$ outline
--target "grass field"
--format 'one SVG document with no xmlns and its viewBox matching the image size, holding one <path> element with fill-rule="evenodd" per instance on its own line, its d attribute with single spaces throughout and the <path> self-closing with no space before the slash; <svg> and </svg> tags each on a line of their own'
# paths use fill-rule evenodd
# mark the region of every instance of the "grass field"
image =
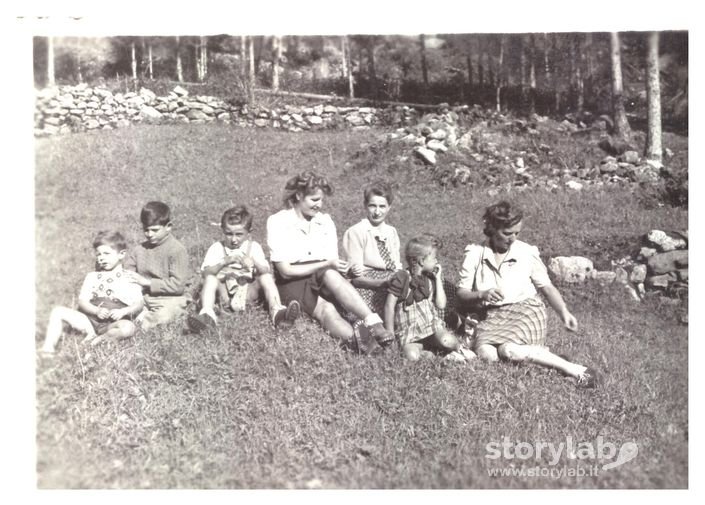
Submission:
<svg viewBox="0 0 705 505">
<path fill-rule="evenodd" d="M 220 336 L 198 337 L 186 334 L 175 324 L 124 342 L 84 350 L 77 334 L 67 334 L 54 359 L 37 361 L 37 467 L 39 488 L 684 488 L 688 486 L 688 330 L 677 321 L 682 308 L 655 296 L 636 304 L 620 287 L 589 284 L 559 287 L 581 326 L 577 334 L 567 334 L 551 312 L 549 320 L 549 346 L 579 362 L 597 367 L 604 377 L 598 390 L 578 390 L 571 380 L 539 367 L 475 362 L 463 365 L 436 360 L 408 364 L 393 352 L 369 359 L 347 353 L 310 321 L 302 320 L 289 332 L 274 332 L 261 308 L 223 320 Z M 174 234 L 186 245 L 195 272 L 208 246 L 220 236 L 216 223 L 225 207 L 245 202 L 255 214 L 253 236 L 263 243 L 265 218 L 281 207 L 281 190 L 287 177 L 306 169 L 327 173 L 336 190 L 325 206 L 338 226 L 338 235 L 362 217 L 361 184 L 380 176 L 394 182 L 397 195 L 388 221 L 398 228 L 403 242 L 420 231 L 434 231 L 445 243 L 440 257 L 448 276 L 456 277 L 465 244 L 481 239 L 481 209 L 496 200 L 483 188 L 442 188 L 431 183 L 428 172 L 419 165 L 389 172 L 382 152 L 377 166 L 355 166 L 356 154 L 376 141 L 373 132 L 295 133 L 231 128 L 222 124 L 131 128 L 42 139 L 36 143 L 36 342 L 39 346 L 51 306 L 72 304 L 85 273 L 93 267 L 91 240 L 98 229 L 120 228 L 134 243 L 141 239 L 139 209 L 152 198 L 169 203 L 175 216 Z M 637 248 L 640 235 L 651 229 L 687 229 L 687 211 L 670 207 L 646 206 L 631 186 L 576 191 L 521 191 L 509 195 L 526 210 L 523 240 L 539 246 L 545 260 L 554 255 L 586 255 L 603 268 Z M 486 445 L 507 438 L 513 442 L 596 443 L 597 437 L 614 444 L 637 443 L 639 453 L 633 461 L 590 477 L 490 476 L 491 469 L 563 468 L 566 473 L 615 459 L 561 457 L 554 466 L 547 452 L 539 458 L 488 459 Z"/>
</svg>

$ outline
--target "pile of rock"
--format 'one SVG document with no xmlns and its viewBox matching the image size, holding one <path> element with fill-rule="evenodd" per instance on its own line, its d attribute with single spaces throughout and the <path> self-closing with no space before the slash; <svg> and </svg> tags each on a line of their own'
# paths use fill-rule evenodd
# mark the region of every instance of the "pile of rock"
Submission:
<svg viewBox="0 0 705 505">
<path fill-rule="evenodd" d="M 385 109 L 357 106 L 344 107 L 326 103 L 309 106 L 284 105 L 274 108 L 236 104 L 211 96 L 191 96 L 187 90 L 177 85 L 167 96 L 159 96 L 144 87 L 139 92 L 113 93 L 108 89 L 97 87 L 93 88 L 83 85 L 46 88 L 37 93 L 35 111 L 35 136 L 43 136 L 98 129 L 111 129 L 128 126 L 134 123 L 203 123 L 217 121 L 235 124 L 245 127 L 275 128 L 295 132 L 328 128 L 366 129 L 376 125 L 412 125 L 417 123 L 419 114 L 413 107 L 397 106 Z M 450 111 L 445 103 L 438 107 L 446 114 Z M 454 108 L 461 112 L 471 110 L 466 106 Z"/>
<path fill-rule="evenodd" d="M 679 296 L 688 292 L 688 231 L 668 234 L 660 230 L 652 230 L 643 237 L 644 245 L 637 254 L 612 261 L 614 269 L 610 271 L 599 271 L 595 269 L 592 261 L 587 258 L 577 256 L 567 257 L 560 256 L 549 259 L 548 269 L 558 281 L 569 283 L 579 283 L 592 279 L 604 284 L 616 282 L 624 285 L 634 299 L 639 301 L 650 291 L 656 291 L 673 296 Z"/>
</svg>

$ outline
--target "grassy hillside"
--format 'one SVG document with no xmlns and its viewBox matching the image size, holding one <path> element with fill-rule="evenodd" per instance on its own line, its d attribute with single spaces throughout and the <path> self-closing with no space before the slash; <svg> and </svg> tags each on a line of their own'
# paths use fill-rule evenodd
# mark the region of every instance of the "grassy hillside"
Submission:
<svg viewBox="0 0 705 505">
<path fill-rule="evenodd" d="M 465 365 L 436 361 L 407 364 L 394 351 L 372 359 L 347 354 L 311 321 L 302 320 L 289 332 L 274 332 L 261 308 L 225 319 L 219 336 L 196 337 L 174 324 L 124 342 L 85 350 L 78 335 L 68 334 L 54 359 L 37 361 L 37 399 L 38 485 L 43 488 L 302 488 L 554 488 L 685 488 L 688 484 L 687 327 L 678 323 L 680 307 L 655 296 L 637 304 L 619 287 L 590 284 L 560 287 L 581 326 L 577 334 L 568 334 L 550 313 L 548 339 L 552 349 L 603 371 L 603 384 L 595 391 L 577 390 L 572 381 L 539 367 L 475 362 Z M 361 186 L 371 178 L 384 177 L 393 182 L 398 193 L 388 221 L 399 229 L 403 243 L 419 231 L 433 231 L 446 243 L 440 255 L 448 276 L 456 277 L 465 244 L 482 239 L 480 217 L 483 207 L 506 195 L 525 208 L 524 241 L 538 245 L 545 259 L 557 255 L 586 255 L 606 269 L 610 261 L 631 253 L 644 231 L 688 228 L 686 210 L 646 205 L 631 186 L 595 188 L 581 192 L 534 190 L 489 196 L 486 188 L 442 188 L 432 183 L 427 169 L 412 164 L 390 171 L 389 155 L 368 156 L 375 134 L 363 132 L 290 134 L 210 124 L 132 128 L 37 140 L 36 156 L 37 324 L 35 339 L 39 345 L 51 306 L 72 304 L 85 273 L 93 267 L 90 243 L 96 231 L 112 227 L 122 230 L 134 243 L 141 239 L 138 211 L 148 199 L 167 201 L 175 215 L 174 233 L 188 248 L 194 274 L 208 246 L 221 235 L 217 223 L 224 208 L 245 202 L 255 214 L 253 236 L 263 243 L 265 218 L 281 207 L 281 190 L 287 177 L 308 168 L 328 174 L 336 190 L 324 209 L 333 216 L 339 234 L 362 217 Z M 609 461 L 562 458 L 553 466 L 549 459 L 486 459 L 488 442 L 501 442 L 505 436 L 516 442 L 594 442 L 600 436 L 618 447 L 633 440 L 640 450 L 635 460 L 592 477 L 490 477 L 489 469 L 572 468 Z M 356 162 L 360 149 L 367 153 L 363 166 Z"/>
</svg>

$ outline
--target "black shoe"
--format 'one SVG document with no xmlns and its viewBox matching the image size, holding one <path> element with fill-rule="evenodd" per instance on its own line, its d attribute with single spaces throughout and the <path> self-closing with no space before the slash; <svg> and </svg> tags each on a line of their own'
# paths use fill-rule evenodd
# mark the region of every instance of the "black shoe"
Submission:
<svg viewBox="0 0 705 505">
<path fill-rule="evenodd" d="M 372 325 L 368 328 L 369 333 L 380 346 L 385 347 L 393 343 L 394 341 L 394 334 L 386 329 L 381 323 L 377 323 Z"/>
<path fill-rule="evenodd" d="M 210 329 L 216 329 L 216 323 L 211 316 L 204 313 L 195 316 L 191 315 L 187 318 L 187 324 L 189 328 L 193 333 L 200 334 Z"/>
<path fill-rule="evenodd" d="M 356 342 L 357 353 L 364 355 L 377 355 L 384 351 L 384 348 L 380 346 L 369 328 L 363 324 L 359 324 L 354 330 L 353 338 Z"/>
<path fill-rule="evenodd" d="M 274 324 L 275 328 L 286 329 L 292 326 L 301 313 L 301 307 L 298 301 L 292 300 L 288 305 L 288 306 L 277 311 L 274 316 Z"/>
</svg>

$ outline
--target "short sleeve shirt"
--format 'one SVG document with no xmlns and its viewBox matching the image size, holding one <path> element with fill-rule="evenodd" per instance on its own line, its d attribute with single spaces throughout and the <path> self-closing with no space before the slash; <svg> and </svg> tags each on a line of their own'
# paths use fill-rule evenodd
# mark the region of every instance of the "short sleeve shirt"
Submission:
<svg viewBox="0 0 705 505">
<path fill-rule="evenodd" d="M 375 227 L 366 218 L 347 229 L 343 236 L 342 247 L 346 258 L 350 263 L 376 269 L 388 269 L 380 254 L 377 242 L 377 238 L 384 243 L 396 268 L 402 269 L 400 254 L 400 241 L 396 228 L 385 223 Z"/>
<path fill-rule="evenodd" d="M 201 270 L 215 265 L 223 261 L 226 257 L 234 254 L 240 250 L 257 262 L 263 263 L 267 262 L 262 246 L 257 242 L 253 240 L 247 240 L 240 244 L 239 248 L 232 249 L 227 247 L 220 241 L 212 244 L 207 251 L 201 266 Z M 223 270 L 230 268 L 238 269 L 237 262 L 226 266 Z"/>
<path fill-rule="evenodd" d="M 85 278 L 79 293 L 79 299 L 89 301 L 101 298 L 107 298 L 120 301 L 124 303 L 128 306 L 135 304 L 142 299 L 142 289 L 138 284 L 130 282 L 124 277 L 124 272 L 122 266 L 118 266 L 111 271 L 97 271 L 88 273 Z"/>
<path fill-rule="evenodd" d="M 463 264 L 459 276 L 458 288 L 476 291 L 482 291 L 494 288 L 499 288 L 505 297 L 499 305 L 513 304 L 535 296 L 538 289 L 551 284 L 547 270 L 539 255 L 538 248 L 516 239 L 512 244 L 508 253 L 499 266 L 495 262 L 494 254 L 487 241 L 482 244 L 470 244 L 465 248 Z"/>
<path fill-rule="evenodd" d="M 336 259 L 338 258 L 337 234 L 335 225 L 331 218 L 328 214 L 318 213 L 310 220 L 300 219 L 294 209 L 286 209 L 278 212 L 267 219 L 267 244 L 270 249 L 270 261 L 277 262 L 298 263 Z"/>
</svg>

